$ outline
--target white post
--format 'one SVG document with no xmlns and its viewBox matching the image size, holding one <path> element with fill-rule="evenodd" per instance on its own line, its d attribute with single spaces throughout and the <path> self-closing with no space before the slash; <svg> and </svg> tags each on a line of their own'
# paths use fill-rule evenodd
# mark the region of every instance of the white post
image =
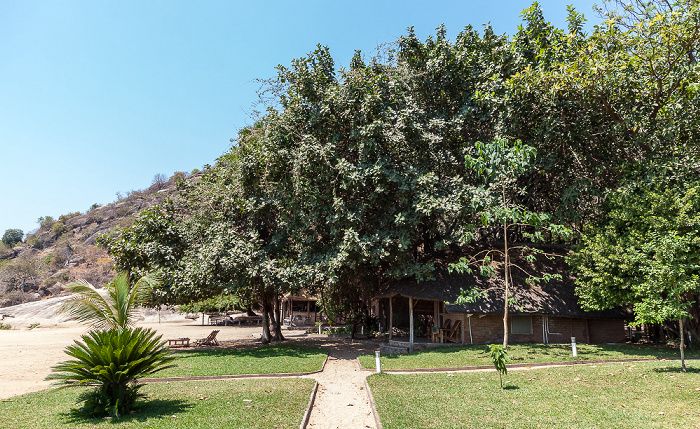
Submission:
<svg viewBox="0 0 700 429">
<path fill-rule="evenodd" d="M 571 337 L 571 341 L 573 357 L 577 357 L 577 353 L 576 342 L 575 337 Z"/>
<path fill-rule="evenodd" d="M 376 352 L 375 350 L 376 369 L 376 373 L 380 373 L 382 372 L 381 367 L 380 352 L 378 349 Z"/>
<path fill-rule="evenodd" d="M 409 352 L 413 353 L 414 343 L 414 331 L 413 310 L 413 298 L 409 296 L 409 307 L 410 309 L 409 314 L 410 320 L 409 347 Z"/>
</svg>

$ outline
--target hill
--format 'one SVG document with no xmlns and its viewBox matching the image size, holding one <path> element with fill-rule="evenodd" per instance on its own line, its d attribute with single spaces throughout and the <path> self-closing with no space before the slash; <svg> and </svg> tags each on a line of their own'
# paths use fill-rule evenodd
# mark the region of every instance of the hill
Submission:
<svg viewBox="0 0 700 429">
<path fill-rule="evenodd" d="M 48 217 L 40 219 L 40 227 L 35 231 L 27 235 L 25 241 L 11 248 L 0 245 L 0 308 L 33 301 L 60 294 L 63 290 L 63 286 L 79 279 L 84 279 L 96 286 L 101 285 L 113 279 L 112 262 L 106 251 L 96 245 L 97 237 L 114 228 L 127 226 L 133 223 L 140 211 L 160 203 L 166 198 L 175 198 L 177 193 L 176 180 L 196 180 L 201 174 L 193 174 L 188 176 L 184 173 L 177 172 L 168 180 L 160 180 L 147 189 L 139 191 L 131 191 L 113 203 L 100 206 L 95 205 L 85 213 L 76 212 L 63 215 L 55 219 Z"/>
</svg>

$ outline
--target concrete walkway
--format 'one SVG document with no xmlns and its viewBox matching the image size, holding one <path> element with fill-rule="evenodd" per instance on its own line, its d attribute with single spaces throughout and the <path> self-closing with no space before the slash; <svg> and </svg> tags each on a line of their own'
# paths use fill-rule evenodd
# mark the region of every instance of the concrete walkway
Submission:
<svg viewBox="0 0 700 429">
<path fill-rule="evenodd" d="M 344 428 L 350 429 L 361 428 L 376 428 L 374 419 L 369 401 L 369 395 L 365 388 L 365 379 L 371 372 L 361 370 L 356 356 L 363 354 L 369 354 L 374 352 L 376 345 L 367 345 L 359 343 L 349 344 L 338 343 L 328 347 L 329 357 L 323 372 L 304 377 L 316 379 L 319 384 L 319 388 L 307 428 L 322 429 L 329 429 Z"/>
</svg>

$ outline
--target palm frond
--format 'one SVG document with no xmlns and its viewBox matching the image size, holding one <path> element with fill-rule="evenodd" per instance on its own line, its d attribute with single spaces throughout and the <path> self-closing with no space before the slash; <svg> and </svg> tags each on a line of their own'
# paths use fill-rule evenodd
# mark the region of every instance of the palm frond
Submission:
<svg viewBox="0 0 700 429">
<path fill-rule="evenodd" d="M 153 288 L 159 281 L 156 276 L 148 276 L 141 279 L 132 286 L 126 274 L 122 273 L 115 277 L 113 281 L 106 285 L 107 295 L 103 296 L 95 287 L 86 281 L 82 280 L 66 286 L 74 294 L 58 308 L 58 313 L 67 315 L 71 319 L 91 326 L 96 329 L 125 329 L 133 324 L 138 306 L 144 302 L 150 294 Z"/>
</svg>

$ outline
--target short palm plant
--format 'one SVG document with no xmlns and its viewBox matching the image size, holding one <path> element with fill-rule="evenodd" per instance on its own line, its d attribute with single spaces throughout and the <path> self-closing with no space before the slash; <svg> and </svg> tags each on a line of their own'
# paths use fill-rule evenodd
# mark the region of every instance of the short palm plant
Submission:
<svg viewBox="0 0 700 429">
<path fill-rule="evenodd" d="M 134 382 L 139 378 L 173 366 L 170 364 L 174 359 L 159 336 L 153 330 L 141 328 L 96 330 L 82 336 L 82 341 L 77 341 L 66 349 L 66 353 L 74 359 L 59 363 L 46 379 L 55 380 L 63 387 L 78 385 L 98 386 L 97 388 L 80 397 L 80 402 L 85 402 L 78 414 L 100 417 L 106 415 L 117 417 L 129 412 L 135 402 L 141 395 L 137 392 L 143 385 Z"/>
<path fill-rule="evenodd" d="M 173 359 L 160 336 L 150 329 L 133 328 L 133 318 L 138 305 L 150 291 L 153 284 L 153 279 L 145 278 L 131 286 L 126 275 L 121 274 L 106 286 L 107 293 L 104 297 L 89 283 L 82 281 L 68 286 L 74 295 L 65 302 L 58 311 L 89 325 L 94 329 L 67 348 L 66 353 L 74 359 L 59 363 L 47 378 L 62 387 L 85 385 L 98 386 L 78 398 L 83 403 L 82 409 L 76 410 L 76 414 L 100 417 L 105 415 L 118 416 L 129 412 L 140 395 L 138 391 L 143 385 L 135 383 L 137 379 L 169 367 Z"/>
<path fill-rule="evenodd" d="M 108 329 L 126 328 L 133 325 L 133 319 L 139 305 L 147 298 L 156 282 L 153 277 L 144 277 L 133 285 L 131 285 L 127 275 L 122 273 L 116 276 L 113 281 L 105 286 L 107 293 L 104 297 L 96 288 L 86 281 L 82 280 L 67 286 L 67 289 L 74 294 L 59 307 L 58 312 L 67 315 L 71 319 L 87 324 L 96 329 Z"/>
</svg>

